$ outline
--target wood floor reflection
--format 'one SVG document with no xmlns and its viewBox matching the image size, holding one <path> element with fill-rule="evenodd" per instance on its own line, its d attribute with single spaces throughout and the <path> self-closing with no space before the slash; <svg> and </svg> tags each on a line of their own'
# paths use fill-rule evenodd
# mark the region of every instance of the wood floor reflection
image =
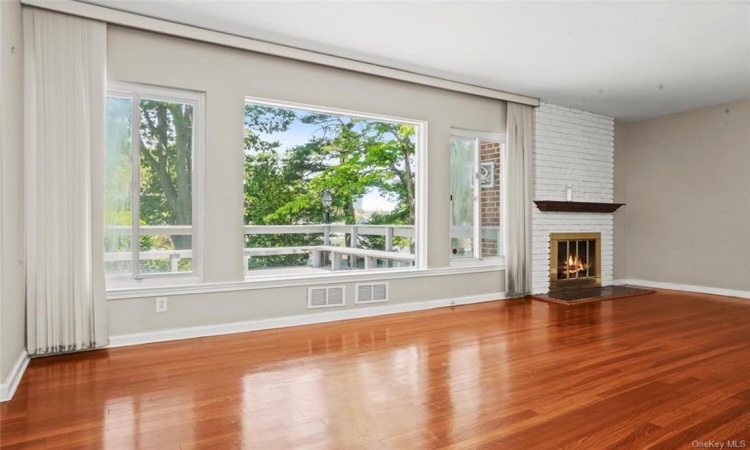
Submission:
<svg viewBox="0 0 750 450">
<path fill-rule="evenodd" d="M 170 342 L 33 360 L 13 400 L 0 405 L 0 446 L 4 448 L 98 448 L 127 449 L 252 448 L 275 449 L 306 448 L 646 448 L 691 448 L 692 441 L 750 441 L 750 301 L 661 290 L 653 295 L 568 306 L 528 300 L 505 301 L 301 327 Z"/>
</svg>

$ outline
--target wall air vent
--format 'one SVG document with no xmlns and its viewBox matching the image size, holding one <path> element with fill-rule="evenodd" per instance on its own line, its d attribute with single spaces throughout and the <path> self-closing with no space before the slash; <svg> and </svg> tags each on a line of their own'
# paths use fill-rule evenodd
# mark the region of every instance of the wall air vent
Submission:
<svg viewBox="0 0 750 450">
<path fill-rule="evenodd" d="M 310 287 L 308 290 L 308 309 L 317 308 L 344 306 L 345 304 L 344 286 L 334 286 L 330 287 Z"/>
<path fill-rule="evenodd" d="M 355 303 L 369 303 L 388 302 L 388 283 L 375 283 L 373 284 L 356 284 L 356 294 Z"/>
</svg>

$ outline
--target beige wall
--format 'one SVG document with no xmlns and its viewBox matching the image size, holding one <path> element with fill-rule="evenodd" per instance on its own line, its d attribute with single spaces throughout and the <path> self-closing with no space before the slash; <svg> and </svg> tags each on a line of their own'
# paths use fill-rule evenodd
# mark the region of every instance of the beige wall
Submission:
<svg viewBox="0 0 750 450">
<path fill-rule="evenodd" d="M 615 121 L 614 132 L 614 191 L 613 202 L 618 203 L 627 203 L 625 196 L 626 169 L 625 158 L 626 135 L 627 129 L 625 124 L 621 122 Z M 628 206 L 626 205 L 614 213 L 614 239 L 613 262 L 613 280 L 622 280 L 626 278 L 626 257 L 627 253 L 626 238 L 626 218 L 628 211 Z"/>
<path fill-rule="evenodd" d="M 4 382 L 13 365 L 25 347 L 25 303 L 24 252 L 23 245 L 24 233 L 23 208 L 23 68 L 21 6 L 19 1 L 0 1 L 0 65 L 2 85 L 0 87 L 0 135 L 1 139 L 0 152 L 2 172 L 0 178 L 2 185 L 2 232 L 0 236 L 2 240 L 0 255 L 2 266 L 0 285 L 0 372 L 0 383 Z M 10 50 L 15 46 L 15 54 Z"/>
<path fill-rule="evenodd" d="M 186 328 L 296 316 L 307 314 L 325 314 L 344 310 L 339 308 L 306 309 L 307 287 L 296 287 L 175 296 L 169 298 L 169 312 L 155 314 L 153 298 L 145 298 L 125 300 L 110 300 L 108 309 L 110 318 L 110 335 L 116 336 L 160 330 Z M 494 293 L 503 291 L 503 282 L 498 274 L 474 274 L 389 280 L 389 305 L 397 305 L 424 301 L 460 298 L 471 294 Z M 346 310 L 381 307 L 386 304 L 354 305 L 354 283 L 334 283 L 345 286 Z"/>
<path fill-rule="evenodd" d="M 206 239 L 204 262 L 206 282 L 242 281 L 243 124 L 244 96 L 250 96 L 428 121 L 428 207 L 427 266 L 433 268 L 446 267 L 449 262 L 449 183 L 449 149 L 450 127 L 456 127 L 498 133 L 505 132 L 505 106 L 504 102 L 267 56 L 129 29 L 111 26 L 108 33 L 108 76 L 111 80 L 144 83 L 206 92 L 206 143 L 204 228 Z M 155 315 L 152 299 L 110 300 L 110 331 L 113 335 L 144 331 L 231 322 L 307 313 L 305 288 L 284 288 L 272 290 L 251 290 L 239 292 L 180 296 L 170 300 L 170 312 Z M 391 286 L 392 302 L 444 299 L 453 296 L 470 296 L 503 291 L 502 271 L 474 275 L 394 280 Z"/>
<path fill-rule="evenodd" d="M 626 213 L 617 215 L 616 228 L 624 228 L 616 252 L 624 250 L 625 266 L 618 269 L 620 278 L 643 280 L 746 291 L 750 291 L 750 155 L 750 101 L 741 101 L 634 123 L 618 124 L 617 132 L 623 133 L 616 143 L 616 200 L 627 202 Z"/>
</svg>

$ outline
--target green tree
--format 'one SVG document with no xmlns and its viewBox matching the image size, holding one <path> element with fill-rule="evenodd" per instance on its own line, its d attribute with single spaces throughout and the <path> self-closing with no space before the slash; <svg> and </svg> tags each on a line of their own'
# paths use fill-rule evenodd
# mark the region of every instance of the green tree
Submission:
<svg viewBox="0 0 750 450">
<path fill-rule="evenodd" d="M 284 160 L 288 179 L 307 179 L 308 189 L 318 195 L 325 189 L 331 190 L 334 200 L 333 210 L 341 212 L 335 219 L 348 223 L 355 223 L 354 200 L 374 188 L 398 203 L 398 223 L 414 224 L 414 126 L 320 114 L 309 114 L 301 118 L 302 123 L 317 125 L 318 133 L 306 144 L 289 150 Z M 299 198 L 291 208 L 298 210 L 305 204 L 316 207 L 320 201 L 318 196 Z M 286 213 L 283 208 L 278 213 Z"/>
<path fill-rule="evenodd" d="M 245 223 L 256 225 L 292 225 L 306 222 L 307 216 L 304 211 L 289 207 L 306 194 L 303 181 L 289 176 L 280 161 L 280 143 L 268 137 L 274 133 L 287 131 L 296 116 L 294 112 L 286 109 L 247 105 L 245 117 L 245 202 L 244 215 Z M 296 234 L 260 234 L 245 236 L 246 247 L 254 248 L 310 245 L 319 241 L 320 237 Z M 250 260 L 250 268 L 303 265 L 307 263 L 307 255 L 302 254 L 255 257 Z M 280 213 L 281 208 L 285 208 L 286 213 Z"/>
<path fill-rule="evenodd" d="M 141 100 L 140 138 L 141 172 L 140 212 L 142 225 L 192 225 L 192 203 L 193 109 L 191 105 L 150 100 Z M 191 236 L 176 236 L 169 237 L 175 249 L 191 249 Z M 154 246 L 153 239 L 142 239 L 141 250 L 148 250 Z"/>
<path fill-rule="evenodd" d="M 326 189 L 331 190 L 334 202 L 332 208 L 334 222 L 355 223 L 354 200 L 374 189 L 398 204 L 396 210 L 386 214 L 375 214 L 370 221 L 386 224 L 414 224 L 414 126 L 315 113 L 301 113 L 279 108 L 249 105 L 246 109 L 246 222 L 254 224 L 286 224 L 319 223 L 324 214 L 320 199 L 321 193 Z M 273 140 L 273 134 L 286 132 L 296 120 L 307 125 L 314 125 L 316 131 L 305 144 L 282 150 L 278 140 Z M 368 248 L 384 248 L 384 239 L 375 237 L 360 237 L 362 245 Z M 275 242 L 288 242 L 290 236 L 273 238 Z M 266 235 L 255 242 L 271 243 Z M 305 237 L 307 245 L 311 242 L 309 237 Z"/>
</svg>

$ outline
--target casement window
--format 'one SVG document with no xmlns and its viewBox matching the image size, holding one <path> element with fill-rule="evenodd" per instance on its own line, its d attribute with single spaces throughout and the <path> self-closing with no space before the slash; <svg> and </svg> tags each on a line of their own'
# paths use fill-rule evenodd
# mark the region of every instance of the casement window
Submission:
<svg viewBox="0 0 750 450">
<path fill-rule="evenodd" d="M 424 124 L 420 122 L 257 99 L 247 97 L 245 111 L 245 169 L 244 190 L 245 250 L 244 269 L 248 275 L 310 275 L 356 270 L 408 268 L 418 266 L 419 233 L 417 229 L 420 204 L 418 162 L 422 153 Z"/>
<path fill-rule="evenodd" d="M 450 248 L 452 262 L 456 263 L 463 260 L 496 259 L 504 256 L 502 235 L 501 194 L 502 155 L 504 151 L 504 137 L 500 135 L 453 129 L 450 146 L 451 204 Z"/>
<path fill-rule="evenodd" d="M 106 110 L 105 225 L 105 270 L 109 287 L 140 282 L 147 284 L 162 284 L 165 277 L 183 277 L 190 282 L 200 278 L 201 251 L 198 219 L 201 202 L 200 181 L 202 161 L 204 97 L 202 93 L 125 83 L 109 82 Z"/>
</svg>

